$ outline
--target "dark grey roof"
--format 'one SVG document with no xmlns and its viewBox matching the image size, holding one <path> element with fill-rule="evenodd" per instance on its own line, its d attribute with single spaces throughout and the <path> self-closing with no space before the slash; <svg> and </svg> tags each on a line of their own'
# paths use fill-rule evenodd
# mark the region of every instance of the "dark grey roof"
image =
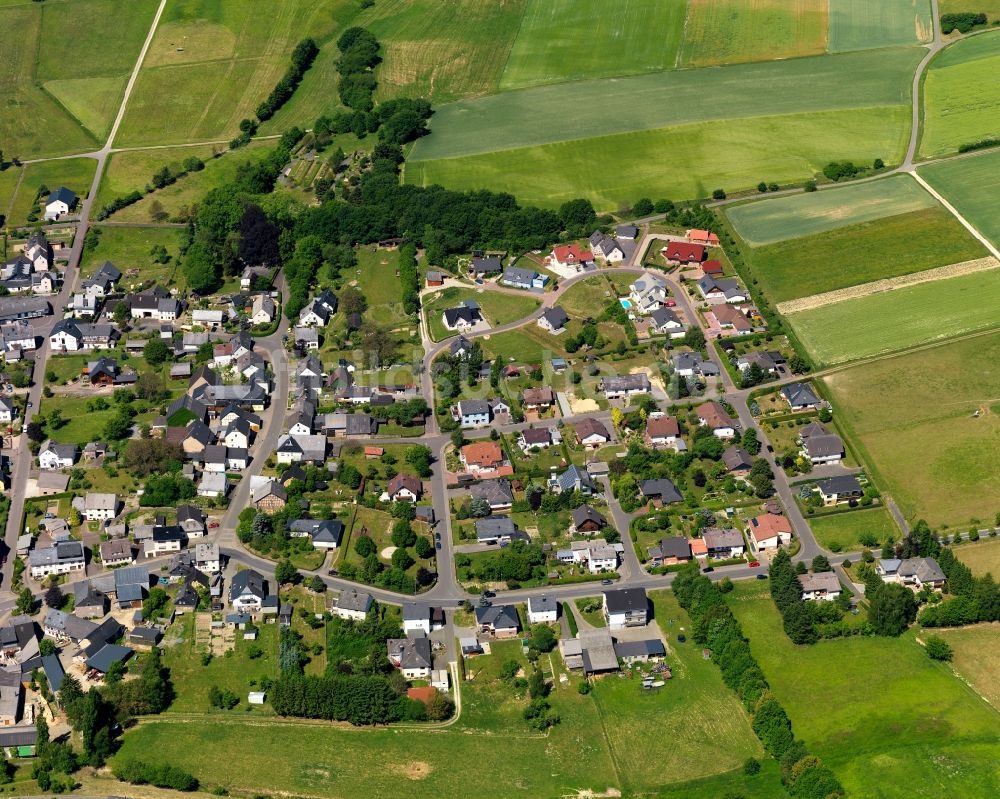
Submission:
<svg viewBox="0 0 1000 799">
<path fill-rule="evenodd" d="M 793 406 L 815 405 L 821 402 L 810 387 L 803 383 L 793 383 L 785 386 L 781 389 L 782 396 Z"/>
<path fill-rule="evenodd" d="M 490 256 L 488 257 L 476 257 L 472 259 L 472 271 L 478 274 L 491 273 L 498 273 L 502 271 L 502 266 L 501 259 L 497 256 Z"/>
<path fill-rule="evenodd" d="M 690 545 L 686 537 L 680 536 L 672 536 L 661 539 L 660 544 L 660 550 L 664 558 L 672 557 L 679 559 L 690 559 L 691 555 Z"/>
<path fill-rule="evenodd" d="M 476 520 L 475 525 L 476 532 L 479 539 L 490 539 L 502 537 L 513 537 L 517 533 L 517 529 L 512 519 L 506 516 L 495 516 Z"/>
<path fill-rule="evenodd" d="M 553 329 L 558 329 L 564 327 L 569 320 L 568 314 L 560 306 L 556 306 L 545 311 L 542 316 Z"/>
<path fill-rule="evenodd" d="M 861 486 L 856 476 L 852 475 L 844 475 L 824 479 L 817 481 L 817 486 L 824 495 L 860 495 L 862 492 Z"/>
<path fill-rule="evenodd" d="M 604 592 L 605 602 L 609 613 L 635 612 L 648 609 L 648 600 L 644 589 L 640 588 L 624 589 L 611 590 Z"/>
<path fill-rule="evenodd" d="M 482 625 L 489 625 L 496 629 L 517 629 L 519 625 L 519 618 L 515 607 L 511 605 L 492 605 L 485 607 L 476 607 L 475 612 L 477 624 Z"/>
<path fill-rule="evenodd" d="M 474 485 L 470 489 L 470 496 L 485 499 L 493 506 L 509 505 L 513 503 L 513 491 L 509 480 L 502 478 L 483 481 Z"/>
<path fill-rule="evenodd" d="M 267 588 L 265 579 L 260 573 L 252 569 L 246 569 L 237 573 L 234 577 L 231 584 L 230 593 L 231 600 L 237 598 L 245 593 L 249 593 L 263 600 L 267 595 Z"/>
<path fill-rule="evenodd" d="M 616 656 L 623 659 L 633 657 L 661 657 L 665 656 L 665 648 L 661 639 L 647 639 L 639 641 L 623 641 L 615 643 L 614 648 Z"/>
<path fill-rule="evenodd" d="M 113 663 L 127 661 L 133 655 L 133 650 L 127 647 L 114 644 L 106 644 L 87 659 L 85 665 L 87 669 L 95 669 L 102 673 L 106 673 Z"/>
<path fill-rule="evenodd" d="M 843 443 L 839 436 L 832 434 L 825 435 L 813 435 L 804 440 L 804 447 L 807 453 L 810 458 L 817 458 L 834 456 L 842 454 L 844 450 Z"/>
<path fill-rule="evenodd" d="M 752 464 L 752 459 L 748 452 L 741 447 L 731 446 L 722 453 L 722 460 L 726 467 L 731 471 L 746 468 L 750 468 Z"/>
<path fill-rule="evenodd" d="M 646 497 L 658 498 L 665 504 L 679 502 L 684 499 L 672 481 L 667 478 L 660 478 L 658 479 L 648 479 L 640 482 L 639 487 L 641 494 Z"/>
<path fill-rule="evenodd" d="M 52 203 L 58 201 L 64 202 L 71 210 L 77 202 L 77 195 L 72 191 L 65 187 L 60 187 L 50 193 L 48 197 L 47 203 Z"/>
</svg>

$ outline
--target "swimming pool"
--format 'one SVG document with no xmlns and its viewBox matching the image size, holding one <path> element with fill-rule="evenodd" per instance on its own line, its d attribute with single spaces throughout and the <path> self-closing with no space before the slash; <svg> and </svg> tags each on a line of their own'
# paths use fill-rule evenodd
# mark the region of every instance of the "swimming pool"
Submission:
<svg viewBox="0 0 1000 799">
<path fill-rule="evenodd" d="M 631 301 L 626 298 L 619 298 L 619 301 L 622 307 L 627 310 L 631 309 L 632 305 Z"/>
</svg>

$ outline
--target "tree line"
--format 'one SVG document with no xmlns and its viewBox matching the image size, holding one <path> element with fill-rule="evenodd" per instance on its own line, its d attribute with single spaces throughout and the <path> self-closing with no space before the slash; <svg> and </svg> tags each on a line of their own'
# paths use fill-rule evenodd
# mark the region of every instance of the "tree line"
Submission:
<svg viewBox="0 0 1000 799">
<path fill-rule="evenodd" d="M 256 116 L 262 122 L 267 121 L 291 98 L 305 73 L 311 66 L 319 52 L 316 42 L 311 38 L 306 38 L 298 43 L 292 53 L 290 65 L 283 76 L 272 90 L 266 99 L 259 104 L 256 110 Z"/>
<path fill-rule="evenodd" d="M 804 744 L 796 739 L 787 713 L 772 693 L 762 670 L 751 652 L 749 642 L 725 600 L 724 589 L 700 573 L 695 563 L 677 573 L 672 589 L 680 604 L 693 620 L 692 635 L 695 641 L 711 650 L 711 660 L 720 667 L 724 683 L 737 694 L 750 716 L 752 728 L 766 751 L 781 764 L 782 781 L 789 795 L 803 799 L 836 799 L 845 795 L 843 788 L 831 770 L 822 764 L 819 758 L 809 754 Z"/>
</svg>

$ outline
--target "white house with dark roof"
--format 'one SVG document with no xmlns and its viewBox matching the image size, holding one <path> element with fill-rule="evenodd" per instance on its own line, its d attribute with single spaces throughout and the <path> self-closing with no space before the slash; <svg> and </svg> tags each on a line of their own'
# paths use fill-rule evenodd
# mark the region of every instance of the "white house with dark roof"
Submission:
<svg viewBox="0 0 1000 799">
<path fill-rule="evenodd" d="M 555 598 L 547 596 L 533 596 L 528 598 L 527 616 L 529 623 L 533 624 L 548 623 L 553 623 L 558 620 L 559 604 Z"/>
<path fill-rule="evenodd" d="M 44 219 L 48 221 L 54 221 L 69 213 L 76 207 L 78 200 L 77 194 L 65 187 L 59 187 L 50 193 L 45 203 L 45 208 Z"/>
<path fill-rule="evenodd" d="M 568 315 L 562 307 L 555 306 L 544 311 L 539 318 L 537 323 L 539 327 L 551 333 L 555 334 L 561 332 L 569 321 Z"/>
<path fill-rule="evenodd" d="M 40 469 L 52 470 L 72 467 L 76 461 L 78 451 L 75 444 L 59 444 L 49 439 L 40 448 L 38 457 Z"/>
</svg>

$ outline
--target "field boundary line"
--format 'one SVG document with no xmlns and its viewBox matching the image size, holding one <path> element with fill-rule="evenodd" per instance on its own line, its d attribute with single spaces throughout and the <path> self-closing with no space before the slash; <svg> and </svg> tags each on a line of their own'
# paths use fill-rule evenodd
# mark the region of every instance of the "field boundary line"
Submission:
<svg viewBox="0 0 1000 799">
<path fill-rule="evenodd" d="M 1000 267 L 1000 260 L 992 256 L 985 257 L 934 268 L 892 278 L 886 278 L 841 289 L 837 289 L 801 298 L 778 303 L 775 308 L 782 314 L 786 315 L 815 309 L 837 303 L 860 298 L 924 283 L 937 281 L 986 271 Z"/>
<path fill-rule="evenodd" d="M 981 242 L 994 257 L 1000 260 L 1000 250 L 975 227 L 942 195 L 931 185 L 925 180 L 914 170 L 911 174 L 917 182 L 946 208 L 975 238 Z"/>
</svg>

